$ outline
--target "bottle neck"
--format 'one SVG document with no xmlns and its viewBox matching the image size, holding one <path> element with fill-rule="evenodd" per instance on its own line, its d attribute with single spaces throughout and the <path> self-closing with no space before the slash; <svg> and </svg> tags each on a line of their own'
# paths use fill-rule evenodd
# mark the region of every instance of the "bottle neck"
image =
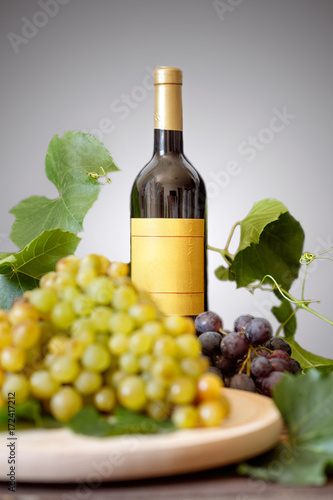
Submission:
<svg viewBox="0 0 333 500">
<path fill-rule="evenodd" d="M 155 154 L 163 155 L 170 153 L 179 154 L 183 152 L 183 138 L 182 103 L 181 84 L 177 83 L 155 83 L 155 101 L 154 124 L 154 150 Z"/>
<path fill-rule="evenodd" d="M 168 154 L 183 154 L 183 132 L 176 130 L 170 130 L 154 129 L 154 153 L 161 156 Z"/>
</svg>

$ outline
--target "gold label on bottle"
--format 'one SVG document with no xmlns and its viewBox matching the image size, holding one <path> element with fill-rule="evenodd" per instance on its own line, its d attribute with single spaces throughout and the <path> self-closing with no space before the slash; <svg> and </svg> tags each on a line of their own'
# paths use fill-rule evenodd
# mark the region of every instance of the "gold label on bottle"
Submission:
<svg viewBox="0 0 333 500">
<path fill-rule="evenodd" d="M 204 219 L 175 219 L 153 218 L 141 219 L 131 218 L 131 275 L 133 283 L 140 289 L 149 292 L 162 312 L 167 315 L 177 315 L 192 316 L 197 315 L 204 311 Z"/>
</svg>

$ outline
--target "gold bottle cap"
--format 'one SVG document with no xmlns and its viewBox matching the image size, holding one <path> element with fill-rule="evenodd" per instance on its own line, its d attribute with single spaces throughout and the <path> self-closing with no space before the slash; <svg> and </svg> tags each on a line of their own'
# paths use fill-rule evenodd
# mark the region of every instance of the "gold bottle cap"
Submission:
<svg viewBox="0 0 333 500">
<path fill-rule="evenodd" d="M 155 85 L 162 84 L 175 84 L 182 85 L 182 70 L 177 68 L 170 67 L 166 67 L 162 66 L 163 67 L 157 67 L 154 72 L 154 83 Z"/>
</svg>

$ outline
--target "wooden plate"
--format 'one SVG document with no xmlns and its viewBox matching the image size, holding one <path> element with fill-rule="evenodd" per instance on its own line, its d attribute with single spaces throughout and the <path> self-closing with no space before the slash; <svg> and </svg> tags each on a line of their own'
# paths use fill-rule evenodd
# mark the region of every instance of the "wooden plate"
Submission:
<svg viewBox="0 0 333 500">
<path fill-rule="evenodd" d="M 133 435 L 105 438 L 92 438 L 75 434 L 67 429 L 46 430 L 42 429 L 17 432 L 16 451 L 17 464 L 16 473 L 16 480 L 20 482 L 64 483 L 73 482 L 84 482 L 97 483 L 113 481 L 159 477 L 193 472 L 235 463 L 265 452 L 278 442 L 282 427 L 281 417 L 271 398 L 239 390 L 225 389 L 225 394 L 231 403 L 231 412 L 220 427 L 216 428 L 185 430 L 156 435 Z M 6 481 L 9 470 L 8 457 L 8 433 L 0 433 L 0 481 Z"/>
</svg>

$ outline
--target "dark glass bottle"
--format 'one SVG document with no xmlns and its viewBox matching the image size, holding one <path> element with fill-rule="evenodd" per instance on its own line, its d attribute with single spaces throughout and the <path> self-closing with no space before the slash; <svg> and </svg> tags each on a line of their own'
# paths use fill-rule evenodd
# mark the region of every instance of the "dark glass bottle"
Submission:
<svg viewBox="0 0 333 500">
<path fill-rule="evenodd" d="M 186 158 L 183 151 L 182 112 L 181 88 L 182 82 L 182 71 L 176 68 L 161 67 L 156 69 L 154 77 L 155 89 L 155 112 L 154 151 L 152 159 L 140 172 L 134 182 L 131 195 L 131 253 L 132 279 L 137 286 L 152 293 L 155 300 L 165 314 L 179 314 L 189 316 L 194 316 L 207 309 L 206 232 L 206 193 L 204 183 L 199 174 Z"/>
</svg>

